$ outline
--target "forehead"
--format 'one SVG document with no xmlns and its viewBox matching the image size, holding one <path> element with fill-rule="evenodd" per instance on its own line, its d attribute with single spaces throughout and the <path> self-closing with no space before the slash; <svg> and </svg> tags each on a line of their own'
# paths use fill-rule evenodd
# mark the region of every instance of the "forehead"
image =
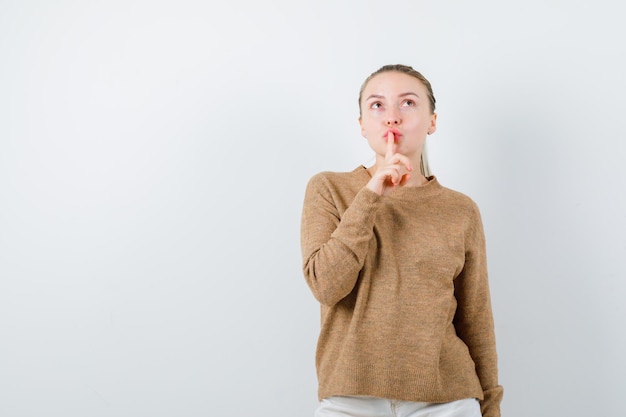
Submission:
<svg viewBox="0 0 626 417">
<path fill-rule="evenodd" d="M 365 87 L 363 96 L 366 98 L 371 94 L 387 96 L 391 96 L 408 92 L 412 92 L 417 94 L 421 97 L 425 96 L 426 88 L 420 80 L 410 75 L 395 71 L 388 71 L 377 75 L 371 78 Z"/>
</svg>

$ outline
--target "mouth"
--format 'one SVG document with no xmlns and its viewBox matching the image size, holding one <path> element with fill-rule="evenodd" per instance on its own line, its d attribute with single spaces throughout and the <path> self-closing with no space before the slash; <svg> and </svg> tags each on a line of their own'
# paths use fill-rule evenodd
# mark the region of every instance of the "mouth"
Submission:
<svg viewBox="0 0 626 417">
<path fill-rule="evenodd" d="M 390 133 L 393 135 L 394 142 L 398 142 L 402 135 L 402 134 L 398 129 L 392 128 L 393 129 L 389 129 L 385 132 L 384 137 L 385 141 L 387 141 Z"/>
</svg>

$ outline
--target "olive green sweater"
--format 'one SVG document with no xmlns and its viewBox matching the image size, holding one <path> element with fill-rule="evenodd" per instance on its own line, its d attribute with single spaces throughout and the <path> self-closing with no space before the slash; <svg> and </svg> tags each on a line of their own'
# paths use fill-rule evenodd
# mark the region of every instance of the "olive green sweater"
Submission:
<svg viewBox="0 0 626 417">
<path fill-rule="evenodd" d="M 474 397 L 480 399 L 483 417 L 499 417 L 502 389 L 498 382 L 494 329 L 488 283 L 484 235 L 479 209 L 469 197 L 440 185 L 434 176 L 422 187 L 400 187 L 384 198 L 364 187 L 371 177 L 365 167 L 361 166 L 350 173 L 324 172 L 312 177 L 307 186 L 302 213 L 301 236 L 304 277 L 321 307 L 321 324 L 316 357 L 319 399 L 337 395 L 362 395 L 418 402 L 445 402 Z"/>
</svg>

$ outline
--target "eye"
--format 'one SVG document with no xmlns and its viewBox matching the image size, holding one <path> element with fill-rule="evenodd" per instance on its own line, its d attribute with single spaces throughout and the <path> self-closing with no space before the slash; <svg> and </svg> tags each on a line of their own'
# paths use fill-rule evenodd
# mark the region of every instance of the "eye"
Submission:
<svg viewBox="0 0 626 417">
<path fill-rule="evenodd" d="M 415 101 L 411 99 L 406 99 L 402 104 L 402 106 L 406 106 L 413 107 L 417 104 L 416 103 Z"/>
<path fill-rule="evenodd" d="M 380 102 L 374 102 L 370 104 L 370 108 L 373 109 L 378 109 L 382 108 L 382 103 Z"/>
</svg>

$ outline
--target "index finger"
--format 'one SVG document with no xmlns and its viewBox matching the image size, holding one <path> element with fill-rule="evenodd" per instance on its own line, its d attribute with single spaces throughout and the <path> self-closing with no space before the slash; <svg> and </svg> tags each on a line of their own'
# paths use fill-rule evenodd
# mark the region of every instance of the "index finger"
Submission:
<svg viewBox="0 0 626 417">
<path fill-rule="evenodd" d="M 387 135 L 387 142 L 386 153 L 385 158 L 388 159 L 395 154 L 395 140 L 394 135 L 390 130 Z"/>
</svg>

